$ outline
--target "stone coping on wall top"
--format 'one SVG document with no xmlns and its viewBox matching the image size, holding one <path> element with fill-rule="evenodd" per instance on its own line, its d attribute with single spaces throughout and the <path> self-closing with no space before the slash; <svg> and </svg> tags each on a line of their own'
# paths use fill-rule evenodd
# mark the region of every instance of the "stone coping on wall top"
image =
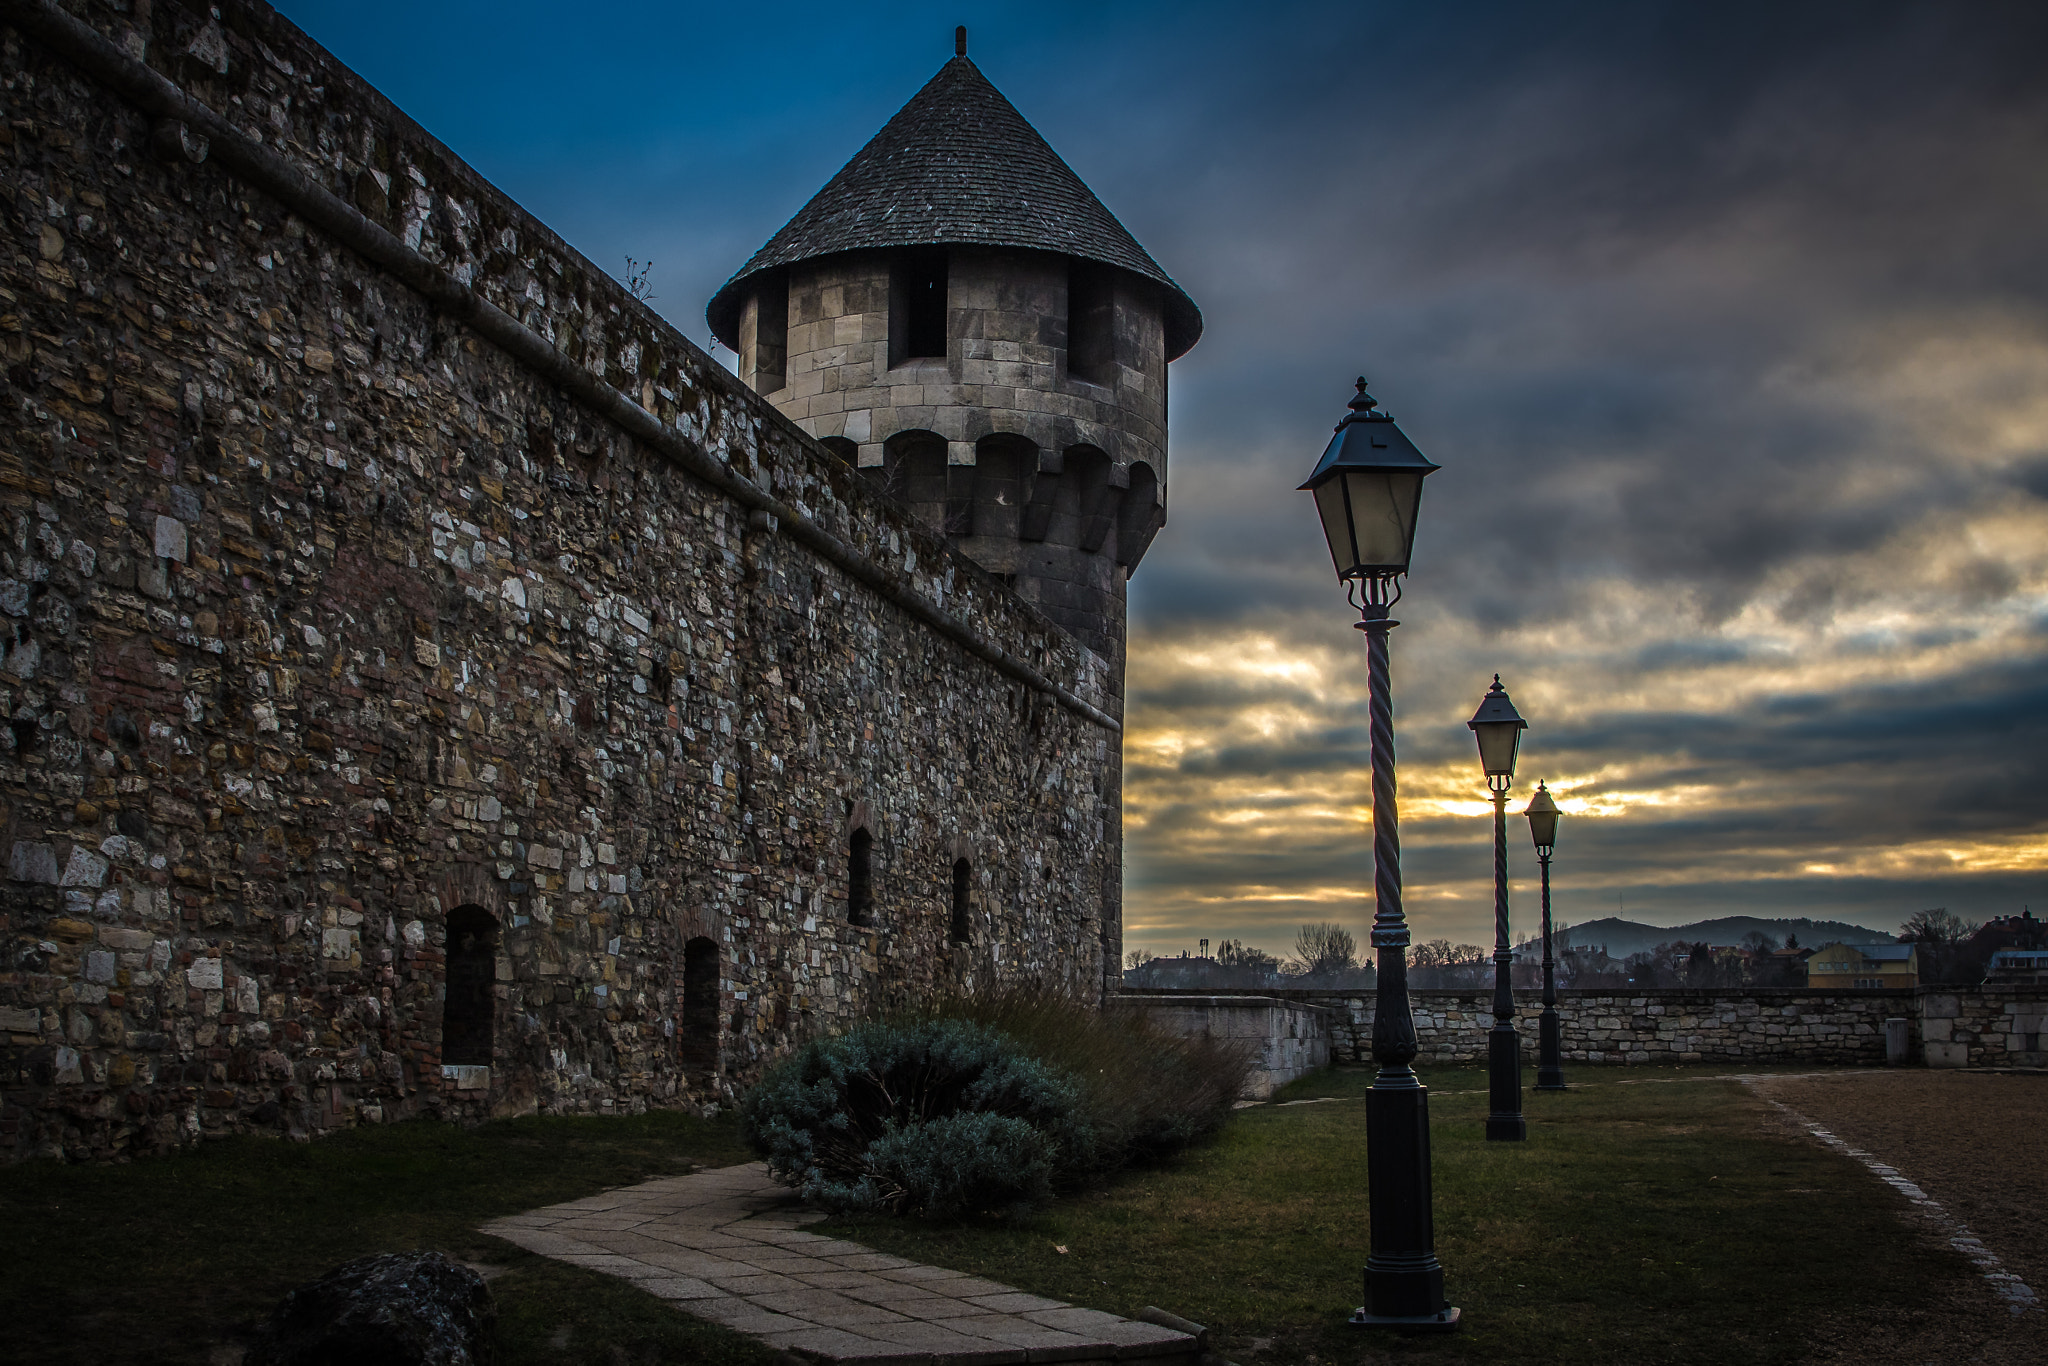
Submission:
<svg viewBox="0 0 2048 1366">
<path fill-rule="evenodd" d="M 1931 994 L 1984 993 L 2012 989 L 2008 983 L 1983 986 L 1940 986 L 1905 988 L 1798 988 L 1776 987 L 1690 988 L 1642 987 L 1557 988 L 1560 1000 L 1640 998 L 1661 1000 L 1682 999 L 1774 998 L 1809 999 L 1848 997 L 1863 999 L 1905 999 Z M 1265 999 L 1289 1003 L 1312 1003 L 1317 1000 L 1376 997 L 1378 988 L 1149 988 L 1120 990 L 1118 998 L 1171 998 L 1185 1000 L 1206 998 L 1237 1001 Z M 1490 987 L 1409 987 L 1410 997 L 1489 997 L 1494 989 Z M 1539 999 L 1542 988 L 1514 988 L 1516 999 Z"/>
<path fill-rule="evenodd" d="M 1164 999 L 1176 1005 L 1233 1007 L 1258 1005 L 1281 1006 L 1333 1012 L 1338 1007 L 1300 998 L 1312 993 L 1300 993 L 1295 996 L 1262 992 L 1241 994 L 1225 990 L 1142 989 L 1134 991 L 1119 992 L 1110 998 L 1108 1004 L 1155 1004 Z"/>
</svg>

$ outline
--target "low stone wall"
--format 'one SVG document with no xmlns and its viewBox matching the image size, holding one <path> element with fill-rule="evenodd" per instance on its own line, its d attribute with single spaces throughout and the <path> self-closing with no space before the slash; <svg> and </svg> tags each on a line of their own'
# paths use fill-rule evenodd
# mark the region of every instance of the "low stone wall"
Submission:
<svg viewBox="0 0 2048 1366">
<path fill-rule="evenodd" d="M 1919 1034 L 1926 1063 L 1931 1066 L 2048 1066 L 2048 985 L 2040 984 L 1985 985 L 1971 989 L 1931 988 L 1920 992 Z"/>
<path fill-rule="evenodd" d="M 1753 989 L 1738 991 L 1656 989 L 1559 991 L 1564 1060 L 1579 1065 L 1704 1062 L 1758 1065 L 1792 1063 L 1874 1066 L 1886 1063 L 1884 1022 L 1892 1017 L 1911 1020 L 1912 1060 L 1932 1066 L 2048 1066 L 2048 986 L 2014 985 L 1880 990 Z M 1319 1008 L 1302 1020 L 1328 1030 L 1328 1059 L 1334 1063 L 1369 1064 L 1376 993 L 1347 991 L 1194 992 L 1162 989 L 1144 996 L 1162 1023 L 1181 1018 L 1168 1011 L 1171 1001 L 1199 1002 L 1212 1019 L 1221 1002 L 1236 999 L 1270 1013 L 1285 1004 Z M 1410 992 L 1422 1064 L 1455 1065 L 1483 1062 L 1491 1020 L 1491 990 L 1463 989 Z M 1533 1066 L 1540 991 L 1517 991 L 1516 1021 Z M 1189 1032 L 1201 1029 L 1191 1010 Z"/>
<path fill-rule="evenodd" d="M 1558 993 L 1563 1055 L 1568 1062 L 1593 1065 L 1689 1062 L 1808 1062 L 1880 1066 L 1884 1061 L 1884 1019 L 1911 1013 L 1911 992 L 1763 990 L 1742 993 L 1681 989 Z M 1413 992 L 1412 1001 L 1423 1062 L 1444 1065 L 1484 1062 L 1492 1019 L 1490 990 Z M 1349 1061 L 1370 1062 L 1373 996 L 1346 997 L 1346 1029 L 1335 1039 L 1333 1052 Z M 1533 1061 L 1536 1017 L 1541 1009 L 1540 991 L 1516 992 L 1516 1018 Z"/>
<path fill-rule="evenodd" d="M 1258 1059 L 1242 1093 L 1246 1099 L 1265 1099 L 1285 1083 L 1331 1064 L 1333 1039 L 1345 1029 L 1340 1011 L 1324 1005 L 1261 995 L 1128 993 L 1115 998 L 1116 1006 L 1145 1010 L 1151 1020 L 1165 1030 L 1185 1036 L 1204 1036 L 1241 1042 L 1257 1050 Z"/>
</svg>

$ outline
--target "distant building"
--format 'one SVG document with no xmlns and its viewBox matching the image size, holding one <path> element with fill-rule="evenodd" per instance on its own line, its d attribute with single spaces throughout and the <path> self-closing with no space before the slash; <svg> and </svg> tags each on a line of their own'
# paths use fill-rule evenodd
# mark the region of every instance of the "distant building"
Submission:
<svg viewBox="0 0 2048 1366">
<path fill-rule="evenodd" d="M 2048 983 L 2048 949 L 2007 948 L 1994 952 L 1990 960 L 1985 980 L 1987 984 Z"/>
<path fill-rule="evenodd" d="M 1818 989 L 1875 989 L 1916 987 L 1920 981 L 1917 944 L 1855 945 L 1836 942 L 1815 949 L 1807 962 L 1807 986 Z"/>
</svg>

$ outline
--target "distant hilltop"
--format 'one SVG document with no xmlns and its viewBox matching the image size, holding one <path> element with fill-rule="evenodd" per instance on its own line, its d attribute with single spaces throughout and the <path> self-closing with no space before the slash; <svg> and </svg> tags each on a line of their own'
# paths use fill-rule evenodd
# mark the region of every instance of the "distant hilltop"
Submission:
<svg viewBox="0 0 2048 1366">
<path fill-rule="evenodd" d="M 1850 944 L 1883 944 L 1896 942 L 1896 935 L 1840 921 L 1807 919 L 1767 919 L 1745 916 L 1715 918 L 1675 927 L 1662 927 L 1610 917 L 1571 926 L 1558 932 L 1559 945 L 1602 948 L 1616 960 L 1669 942 L 1706 943 L 1717 946 L 1739 946 L 1745 936 L 1755 931 L 1769 936 L 1782 947 L 1788 935 L 1795 936 L 1801 947 L 1816 948 L 1835 942 Z"/>
</svg>

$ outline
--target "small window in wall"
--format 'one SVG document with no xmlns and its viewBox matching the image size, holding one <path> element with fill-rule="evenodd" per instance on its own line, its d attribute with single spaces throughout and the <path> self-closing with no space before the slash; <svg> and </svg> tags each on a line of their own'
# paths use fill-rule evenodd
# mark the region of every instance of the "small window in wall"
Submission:
<svg viewBox="0 0 2048 1366">
<path fill-rule="evenodd" d="M 762 277 L 743 307 L 741 326 L 740 375 L 756 392 L 767 394 L 786 387 L 788 324 L 788 288 L 786 276 L 772 272 Z"/>
<path fill-rule="evenodd" d="M 970 903 L 972 872 L 969 861 L 963 858 L 955 861 L 952 869 L 950 941 L 957 944 L 968 942 L 970 935 Z"/>
<path fill-rule="evenodd" d="M 865 826 L 854 830 L 849 838 L 848 851 L 848 874 L 847 919 L 852 925 L 863 926 L 871 924 L 873 919 L 871 865 L 872 838 Z"/>
<path fill-rule="evenodd" d="M 948 264 L 944 248 L 907 250 L 898 255 L 892 267 L 889 334 L 889 364 L 893 366 L 924 358 L 944 359 L 947 354 Z"/>
<path fill-rule="evenodd" d="M 497 938 L 497 920 L 480 907 L 471 905 L 455 908 L 447 920 L 446 973 L 442 1030 L 442 1063 L 449 1065 L 491 1065 L 493 1047 L 493 992 Z"/>
<path fill-rule="evenodd" d="M 719 1036 L 719 967 L 717 946 L 711 938 L 699 936 L 686 942 L 684 952 L 683 981 L 681 1016 L 680 1056 L 686 1066 L 698 1070 L 712 1070 L 717 1064 Z"/>
<path fill-rule="evenodd" d="M 1114 338 L 1114 293 L 1111 269 L 1091 263 L 1076 261 L 1070 264 L 1068 284 L 1068 372 L 1071 377 L 1107 386 L 1114 385 L 1116 377 Z"/>
</svg>

